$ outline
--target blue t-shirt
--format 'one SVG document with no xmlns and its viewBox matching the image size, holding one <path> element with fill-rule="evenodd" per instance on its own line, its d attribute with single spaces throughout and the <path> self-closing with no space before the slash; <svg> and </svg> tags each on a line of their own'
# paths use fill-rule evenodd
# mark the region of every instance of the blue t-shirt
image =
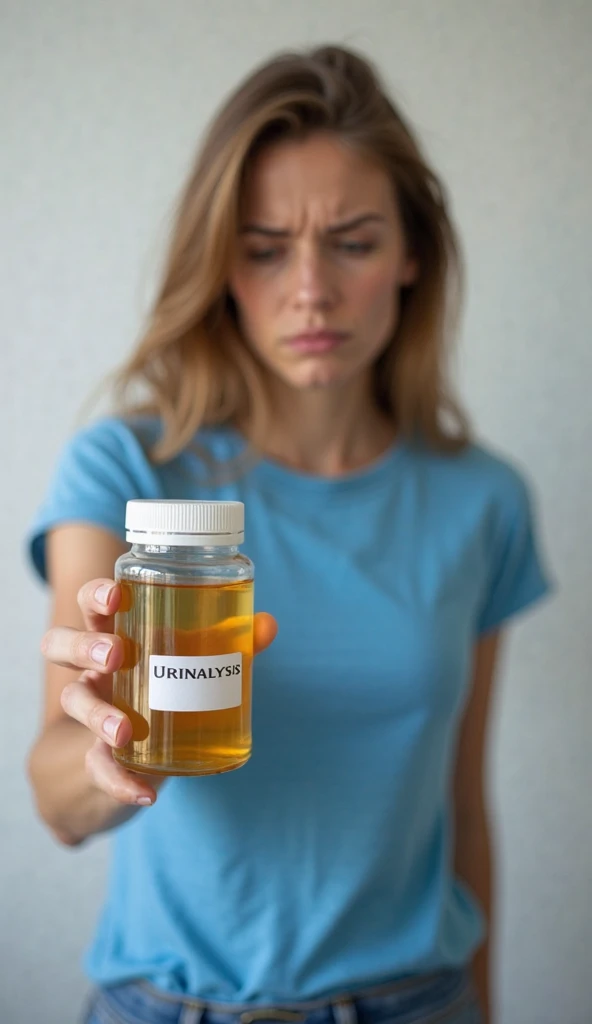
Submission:
<svg viewBox="0 0 592 1024">
<path fill-rule="evenodd" d="M 317 478 L 262 459 L 238 479 L 207 483 L 201 458 L 190 449 L 164 466 L 151 465 L 146 450 L 159 430 L 155 421 L 107 419 L 78 434 L 66 449 L 32 533 L 31 554 L 39 573 L 45 574 L 44 536 L 61 522 L 93 523 L 124 538 L 125 503 L 132 498 L 208 498 L 242 500 L 246 508 L 246 552 L 256 566 L 256 608 L 274 613 L 279 623 L 278 639 L 254 664 L 253 757 L 242 770 L 218 776 L 168 780 L 154 805 L 114 832 L 107 902 L 86 963 L 90 976 L 101 985 L 142 977 L 165 989 L 217 1001 L 264 1003 L 296 1001 L 468 962 L 482 937 L 482 919 L 474 898 L 452 874 L 450 791 L 459 721 L 468 693 L 475 640 L 542 596 L 548 588 L 536 549 L 529 495 L 521 476 L 506 463 L 476 445 L 449 457 L 401 442 L 370 468 L 335 479 Z M 233 430 L 203 430 L 199 440 L 217 461 L 238 455 L 244 444 Z"/>
</svg>

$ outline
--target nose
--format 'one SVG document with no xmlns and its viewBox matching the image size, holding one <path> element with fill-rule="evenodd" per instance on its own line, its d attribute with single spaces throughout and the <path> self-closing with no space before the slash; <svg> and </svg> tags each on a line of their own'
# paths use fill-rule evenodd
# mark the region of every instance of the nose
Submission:
<svg viewBox="0 0 592 1024">
<path fill-rule="evenodd" d="M 295 254 L 293 266 L 293 276 L 291 284 L 292 297 L 294 306 L 301 311 L 323 311 L 329 309 L 335 304 L 337 297 L 336 283 L 333 279 L 331 269 L 323 258 L 323 254 L 316 247 L 308 246 Z"/>
</svg>

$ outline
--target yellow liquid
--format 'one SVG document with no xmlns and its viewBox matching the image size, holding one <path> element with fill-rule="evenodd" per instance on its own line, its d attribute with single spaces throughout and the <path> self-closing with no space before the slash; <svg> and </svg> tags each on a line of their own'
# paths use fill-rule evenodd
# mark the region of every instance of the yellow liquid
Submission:
<svg viewBox="0 0 592 1024">
<path fill-rule="evenodd" d="M 129 716 L 134 730 L 132 741 L 113 752 L 117 761 L 131 770 L 164 775 L 204 775 L 224 772 L 240 767 L 248 760 L 251 750 L 251 678 L 253 647 L 253 581 L 218 585 L 171 585 L 121 580 L 122 602 L 115 624 L 115 631 L 123 639 L 125 650 L 124 664 L 114 677 L 113 703 Z M 236 653 L 242 653 L 242 698 L 240 706 L 214 711 L 159 711 L 149 709 L 149 655 L 203 656 Z"/>
</svg>

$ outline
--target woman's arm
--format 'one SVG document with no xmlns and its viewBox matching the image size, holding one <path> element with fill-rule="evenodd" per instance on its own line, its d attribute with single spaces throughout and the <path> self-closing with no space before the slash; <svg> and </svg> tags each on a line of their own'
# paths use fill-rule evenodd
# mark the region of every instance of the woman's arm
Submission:
<svg viewBox="0 0 592 1024">
<path fill-rule="evenodd" d="M 88 580 L 112 579 L 115 560 L 127 547 L 107 531 L 91 526 L 69 524 L 50 533 L 47 540 L 47 565 L 52 594 L 51 629 L 44 640 L 43 651 L 47 659 L 44 706 L 40 731 L 29 756 L 29 774 L 40 815 L 59 840 L 73 846 L 90 835 L 114 826 L 134 812 L 137 798 L 155 796 L 148 779 L 121 772 L 111 756 L 110 739 L 105 733 L 103 744 L 98 738 L 107 715 L 105 701 L 110 702 L 111 678 L 105 670 L 117 668 L 122 657 L 117 637 L 106 666 L 93 666 L 90 650 L 93 640 L 107 639 L 113 628 L 112 614 L 119 598 L 111 596 L 107 607 L 101 607 L 85 590 Z M 132 730 L 124 717 L 117 741 L 125 742 Z M 88 723 L 80 720 L 80 697 L 87 699 Z M 109 781 L 120 787 L 107 793 Z M 87 726 L 93 719 L 93 731 Z"/>
<path fill-rule="evenodd" d="M 127 771 L 112 758 L 112 747 L 125 745 L 132 734 L 131 722 L 121 711 L 111 705 L 113 672 L 120 666 L 123 653 L 120 639 L 113 635 L 113 616 L 120 603 L 120 589 L 112 581 L 114 562 L 126 547 L 107 531 L 91 526 L 69 525 L 52 532 L 48 539 L 48 573 L 54 595 L 52 626 L 43 641 L 43 652 L 48 660 L 43 724 L 29 757 L 29 773 L 40 814 L 57 838 L 68 845 L 76 845 L 92 834 L 113 828 L 156 799 L 156 790 L 163 780 Z M 255 655 L 272 643 L 278 627 L 272 616 L 260 612 L 254 618 L 254 651 Z M 98 644 L 100 657 L 98 665 L 91 656 Z"/>
<path fill-rule="evenodd" d="M 485 770 L 487 727 L 500 644 L 499 634 L 493 632 L 479 641 L 476 648 L 471 692 L 460 732 L 454 784 L 455 816 L 455 871 L 473 892 L 480 904 L 488 923 L 488 934 L 474 961 L 474 978 L 487 1024 L 492 1020 L 490 985 L 490 946 L 492 915 L 492 852 L 485 789 Z"/>
</svg>

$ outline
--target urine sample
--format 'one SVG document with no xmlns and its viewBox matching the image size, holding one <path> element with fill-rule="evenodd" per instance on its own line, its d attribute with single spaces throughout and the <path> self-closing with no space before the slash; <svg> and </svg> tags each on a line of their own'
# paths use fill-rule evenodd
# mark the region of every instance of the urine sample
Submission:
<svg viewBox="0 0 592 1024">
<path fill-rule="evenodd" d="M 122 600 L 115 621 L 115 631 L 124 643 L 124 662 L 114 677 L 113 702 L 132 722 L 133 736 L 125 747 L 114 749 L 114 758 L 127 769 L 158 775 L 208 775 L 240 768 L 251 754 L 251 677 L 253 653 L 253 563 L 238 550 L 244 539 L 244 505 L 240 502 L 128 501 L 126 512 L 126 537 L 133 547 L 116 562 L 115 577 L 121 588 Z"/>
</svg>

